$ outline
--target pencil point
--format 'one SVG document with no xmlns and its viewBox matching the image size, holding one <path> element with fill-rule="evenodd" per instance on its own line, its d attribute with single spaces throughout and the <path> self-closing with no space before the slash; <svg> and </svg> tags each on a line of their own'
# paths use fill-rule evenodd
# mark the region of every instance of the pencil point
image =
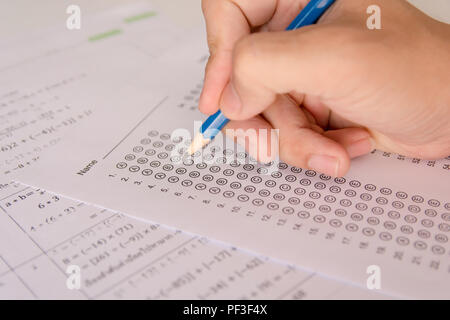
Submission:
<svg viewBox="0 0 450 320">
<path fill-rule="evenodd" d="M 201 149 L 211 141 L 210 139 L 205 139 L 202 133 L 197 133 L 197 134 L 194 138 L 188 150 L 189 155 L 191 155 L 195 153 L 197 151 Z"/>
</svg>

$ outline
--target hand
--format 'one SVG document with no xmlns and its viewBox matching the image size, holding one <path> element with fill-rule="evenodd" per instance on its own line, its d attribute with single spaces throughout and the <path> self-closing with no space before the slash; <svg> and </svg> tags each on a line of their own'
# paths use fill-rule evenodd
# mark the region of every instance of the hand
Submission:
<svg viewBox="0 0 450 320">
<path fill-rule="evenodd" d="M 349 168 L 351 159 L 368 153 L 375 148 L 408 156 L 430 159 L 449 156 L 450 149 L 450 26 L 433 20 L 403 0 L 339 0 L 321 17 L 318 24 L 287 32 L 283 31 L 306 4 L 308 0 L 203 0 L 202 6 L 206 21 L 210 56 L 206 69 L 204 85 L 198 108 L 208 115 L 220 109 L 231 121 L 226 128 L 239 129 L 279 129 L 280 158 L 292 165 L 316 170 L 332 176 L 343 176 Z M 369 30 L 366 25 L 368 6 L 375 3 L 381 8 L 382 30 Z M 262 161 L 268 161 L 274 155 L 266 156 L 267 146 L 260 145 L 252 156 Z"/>
</svg>

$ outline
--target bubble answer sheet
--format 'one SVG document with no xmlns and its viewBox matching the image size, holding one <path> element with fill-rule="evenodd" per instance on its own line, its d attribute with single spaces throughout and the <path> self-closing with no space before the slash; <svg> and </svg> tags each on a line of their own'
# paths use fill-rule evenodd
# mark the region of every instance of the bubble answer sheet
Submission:
<svg viewBox="0 0 450 320">
<path fill-rule="evenodd" d="M 358 287 L 291 264 L 284 263 L 207 238 L 191 234 L 153 222 L 142 222 L 114 210 L 103 209 L 37 188 L 10 182 L 14 175 L 40 162 L 41 153 L 66 142 L 66 134 L 97 113 L 104 123 L 109 119 L 109 112 L 127 105 L 131 114 L 147 111 L 147 107 L 171 92 L 168 83 L 173 81 L 171 64 L 177 59 L 163 61 L 162 57 L 177 49 L 180 41 L 190 32 L 173 26 L 149 3 L 128 5 L 84 19 L 84 29 L 68 36 L 67 32 L 56 33 L 41 30 L 20 40 L 1 40 L 0 70 L 0 298 L 5 299 L 319 299 L 382 299 L 390 296 Z M 91 143 L 90 133 L 80 138 L 87 144 Z M 76 150 L 71 150 L 67 156 L 76 157 Z M 198 51 L 205 52 L 205 48 L 199 46 Z M 168 75 L 159 73 L 162 68 Z M 140 106 L 133 111 L 133 104 Z"/>
<path fill-rule="evenodd" d="M 202 82 L 206 53 L 203 32 L 187 34 L 157 59 L 157 63 L 141 62 L 129 56 L 139 71 L 139 80 L 132 83 L 133 94 L 113 82 L 108 94 L 91 103 L 100 105 L 95 113 L 64 137 L 64 142 L 45 152 L 38 163 L 14 174 L 17 181 L 104 208 L 120 212 L 146 222 L 161 224 L 220 241 L 284 262 L 301 267 L 306 270 L 364 288 L 368 285 L 369 272 L 375 268 L 381 276 L 381 293 L 402 298 L 450 298 L 450 253 L 448 239 L 450 228 L 450 158 L 434 161 L 425 161 L 377 151 L 354 161 L 347 177 L 332 178 L 313 171 L 289 166 L 281 162 L 271 166 L 258 164 L 230 141 L 218 139 L 199 154 L 189 157 L 183 156 L 195 129 L 194 122 L 205 119 L 196 109 Z M 78 89 L 95 90 L 101 81 Z M 88 103 L 92 98 L 86 94 L 81 101 Z M 108 82 L 114 73 L 106 74 L 104 81 Z"/>
</svg>

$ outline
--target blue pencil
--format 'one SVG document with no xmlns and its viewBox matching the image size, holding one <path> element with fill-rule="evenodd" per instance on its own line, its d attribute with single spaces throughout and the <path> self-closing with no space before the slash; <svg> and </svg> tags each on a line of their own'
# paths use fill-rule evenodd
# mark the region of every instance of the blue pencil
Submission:
<svg viewBox="0 0 450 320">
<path fill-rule="evenodd" d="M 211 141 L 229 121 L 220 110 L 214 114 L 207 118 L 205 122 L 202 125 L 199 132 L 195 137 L 189 149 L 190 154 L 192 154 L 211 142 Z M 311 0 L 308 4 L 298 15 L 287 28 L 286 30 L 293 30 L 298 28 L 316 23 L 325 12 L 336 0 Z"/>
</svg>

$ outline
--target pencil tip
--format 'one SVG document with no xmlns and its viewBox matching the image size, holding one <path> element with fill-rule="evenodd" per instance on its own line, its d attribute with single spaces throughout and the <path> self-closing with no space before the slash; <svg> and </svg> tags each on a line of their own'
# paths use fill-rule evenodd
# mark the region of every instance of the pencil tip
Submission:
<svg viewBox="0 0 450 320">
<path fill-rule="evenodd" d="M 211 140 L 209 139 L 205 139 L 202 133 L 197 133 L 197 134 L 194 138 L 188 150 L 189 155 L 191 155 L 195 153 L 197 151 L 201 149 L 208 144 Z"/>
</svg>

